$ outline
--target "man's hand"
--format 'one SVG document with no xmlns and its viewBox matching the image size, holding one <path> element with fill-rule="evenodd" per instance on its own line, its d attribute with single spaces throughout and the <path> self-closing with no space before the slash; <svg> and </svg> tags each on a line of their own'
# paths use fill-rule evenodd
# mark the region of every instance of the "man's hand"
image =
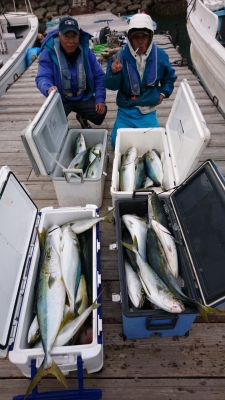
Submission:
<svg viewBox="0 0 225 400">
<path fill-rule="evenodd" d="M 50 94 L 53 90 L 57 90 L 59 89 L 55 86 L 53 86 L 49 88 L 48 91 L 48 95 L 50 95 Z"/>
<path fill-rule="evenodd" d="M 105 110 L 105 105 L 103 103 L 99 103 L 95 105 L 96 112 L 99 114 L 104 114 Z"/>
<path fill-rule="evenodd" d="M 160 101 L 155 105 L 157 105 L 161 104 L 164 99 L 164 97 L 161 93 L 160 95 Z"/>
<path fill-rule="evenodd" d="M 114 61 L 113 62 L 111 65 L 111 69 L 113 73 L 117 73 L 117 72 L 121 71 L 122 67 L 122 64 L 120 62 L 120 52 L 118 53 L 118 57 L 117 59 L 115 55 L 112 56 L 112 57 Z"/>
</svg>

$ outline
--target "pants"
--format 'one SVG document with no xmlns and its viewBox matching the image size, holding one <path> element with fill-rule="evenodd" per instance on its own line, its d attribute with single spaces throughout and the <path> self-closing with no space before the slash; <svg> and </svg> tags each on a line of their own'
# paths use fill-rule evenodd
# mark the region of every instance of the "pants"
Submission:
<svg viewBox="0 0 225 400">
<path fill-rule="evenodd" d="M 107 111 L 107 106 L 104 114 L 98 114 L 95 109 L 95 102 L 94 98 L 92 98 L 86 101 L 69 101 L 63 102 L 64 109 L 67 117 L 70 112 L 75 112 L 79 114 L 84 118 L 88 120 L 89 120 L 96 125 L 101 125 L 106 115 Z"/>
<path fill-rule="evenodd" d="M 154 111 L 148 114 L 142 114 L 138 108 L 137 107 L 129 108 L 123 108 L 119 107 L 118 110 L 116 120 L 113 129 L 111 133 L 111 144 L 114 149 L 115 147 L 115 143 L 116 139 L 117 131 L 120 128 L 149 128 L 160 127 L 159 123 L 156 116 L 156 111 Z"/>
</svg>

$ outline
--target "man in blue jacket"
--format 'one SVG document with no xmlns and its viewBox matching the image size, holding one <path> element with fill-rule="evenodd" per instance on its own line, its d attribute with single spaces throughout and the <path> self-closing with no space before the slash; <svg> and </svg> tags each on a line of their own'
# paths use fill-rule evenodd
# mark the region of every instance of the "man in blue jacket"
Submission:
<svg viewBox="0 0 225 400">
<path fill-rule="evenodd" d="M 162 103 L 163 99 L 170 96 L 174 88 L 174 83 L 177 78 L 167 55 L 163 49 L 157 47 L 153 42 L 153 22 L 150 16 L 146 14 L 135 14 L 130 20 L 128 32 L 128 41 L 123 50 L 116 54 L 109 60 L 105 77 L 104 82 L 105 87 L 112 90 L 118 90 L 117 97 L 117 107 L 118 105 L 117 117 L 111 135 L 111 144 L 114 149 L 116 139 L 117 129 L 122 128 L 137 128 L 160 127 L 156 115 L 156 106 Z"/>
<path fill-rule="evenodd" d="M 91 37 L 88 33 L 79 28 L 77 21 L 71 17 L 63 17 L 59 24 L 59 28 L 51 31 L 44 39 L 41 46 L 41 51 L 36 79 L 36 85 L 43 95 L 47 97 L 53 90 L 58 90 L 61 96 L 66 115 L 73 111 L 77 113 L 76 118 L 80 123 L 82 128 L 92 128 L 88 121 L 89 120 L 97 125 L 101 125 L 105 117 L 107 110 L 105 103 L 106 93 L 103 82 L 104 78 L 104 73 L 92 50 L 89 49 L 89 40 Z"/>
</svg>

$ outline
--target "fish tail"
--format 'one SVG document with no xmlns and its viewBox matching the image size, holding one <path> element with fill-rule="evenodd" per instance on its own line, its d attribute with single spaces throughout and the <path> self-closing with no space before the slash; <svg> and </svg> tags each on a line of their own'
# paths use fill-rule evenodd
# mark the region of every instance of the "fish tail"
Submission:
<svg viewBox="0 0 225 400">
<path fill-rule="evenodd" d="M 112 223 L 114 222 L 110 219 L 112 218 L 109 218 L 114 210 L 115 210 L 115 207 L 114 207 L 106 213 L 103 218 L 105 222 Z"/>
<path fill-rule="evenodd" d="M 199 303 L 197 303 L 197 307 L 200 314 L 206 322 L 209 322 L 208 315 L 210 314 L 214 314 L 225 315 L 225 312 L 222 311 L 214 308 L 212 307 L 206 306 Z"/>
<path fill-rule="evenodd" d="M 121 242 L 123 245 L 124 246 L 133 252 L 136 252 L 134 251 L 138 250 L 138 245 L 136 236 L 134 234 L 133 244 L 131 245 L 125 242 L 121 241 Z"/>
<path fill-rule="evenodd" d="M 45 246 L 46 238 L 46 231 L 44 227 L 40 233 L 39 230 L 37 232 L 40 246 L 43 247 Z"/>
<path fill-rule="evenodd" d="M 27 397 L 32 391 L 36 386 L 41 379 L 43 377 L 49 374 L 51 374 L 55 376 L 66 388 L 68 388 L 66 380 L 63 374 L 57 364 L 52 359 L 52 364 L 50 368 L 48 368 L 44 369 L 44 365 L 45 359 L 44 359 L 33 379 L 30 384 L 26 392 L 24 399 L 25 400 Z"/>
</svg>

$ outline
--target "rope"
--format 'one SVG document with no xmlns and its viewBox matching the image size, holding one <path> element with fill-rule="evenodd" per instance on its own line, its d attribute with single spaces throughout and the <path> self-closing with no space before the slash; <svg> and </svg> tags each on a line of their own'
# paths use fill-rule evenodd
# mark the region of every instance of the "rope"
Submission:
<svg viewBox="0 0 225 400">
<path fill-rule="evenodd" d="M 188 4 L 191 5 L 191 3 L 193 3 L 190 11 L 186 18 L 186 21 L 188 21 L 189 16 L 196 4 L 196 0 L 190 0 L 192 1 Z"/>
</svg>

